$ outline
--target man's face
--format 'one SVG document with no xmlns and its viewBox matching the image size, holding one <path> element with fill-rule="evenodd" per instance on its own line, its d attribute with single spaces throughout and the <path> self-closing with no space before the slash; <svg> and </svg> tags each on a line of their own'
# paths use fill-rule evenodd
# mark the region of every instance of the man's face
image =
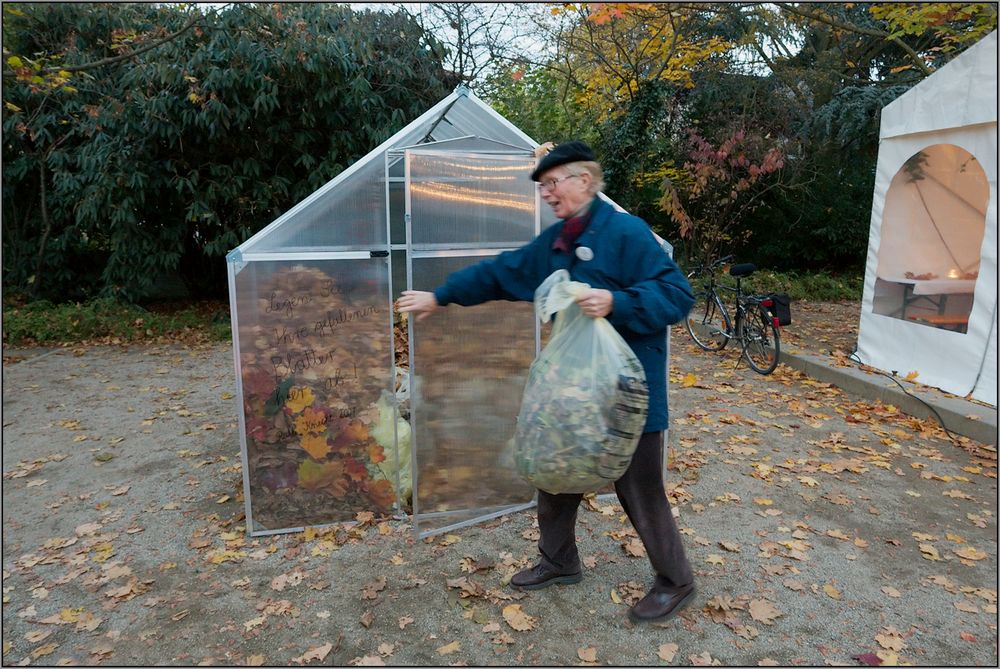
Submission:
<svg viewBox="0 0 1000 669">
<path fill-rule="evenodd" d="M 571 216 L 582 208 L 592 198 L 588 191 L 591 180 L 590 173 L 575 174 L 561 165 L 543 173 L 539 178 L 538 185 L 541 198 L 551 207 L 557 218 L 564 219 Z"/>
</svg>

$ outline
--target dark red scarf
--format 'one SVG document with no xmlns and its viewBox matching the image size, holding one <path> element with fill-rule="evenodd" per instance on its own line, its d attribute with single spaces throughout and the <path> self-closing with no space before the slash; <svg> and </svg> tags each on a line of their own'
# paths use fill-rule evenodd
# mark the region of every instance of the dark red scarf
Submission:
<svg viewBox="0 0 1000 669">
<path fill-rule="evenodd" d="M 567 253 L 571 253 L 576 240 L 586 228 L 590 219 L 589 207 L 586 212 L 579 216 L 569 218 L 564 221 L 559 237 L 557 237 L 552 246 L 553 249 L 560 250 Z"/>
</svg>

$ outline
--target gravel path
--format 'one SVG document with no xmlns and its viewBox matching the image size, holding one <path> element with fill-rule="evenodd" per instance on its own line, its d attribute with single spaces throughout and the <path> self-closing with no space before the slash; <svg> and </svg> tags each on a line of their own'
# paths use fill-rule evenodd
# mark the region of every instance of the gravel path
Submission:
<svg viewBox="0 0 1000 669">
<path fill-rule="evenodd" d="M 191 348 L 161 345 L 5 351 L 3 394 L 3 664 L 191 665 L 196 664 L 581 664 L 626 665 L 893 664 L 996 666 L 997 495 L 995 449 L 966 440 L 954 443 L 931 422 L 914 420 L 886 406 L 863 402 L 782 366 L 767 378 L 735 365 L 735 352 L 711 355 L 697 350 L 675 329 L 671 377 L 670 492 L 698 579 L 699 596 L 681 617 L 663 624 L 634 626 L 625 613 L 651 580 L 648 565 L 618 505 L 609 499 L 589 500 L 581 512 L 578 537 L 587 572 L 581 584 L 522 594 L 504 585 L 511 574 L 534 560 L 537 530 L 530 510 L 441 536 L 417 541 L 407 520 L 376 518 L 326 531 L 250 539 L 245 534 L 231 350 L 223 344 Z M 798 304 L 797 322 L 784 333 L 789 345 L 853 346 L 857 324 L 848 305 Z M 844 326 L 825 327 L 834 315 Z"/>
</svg>

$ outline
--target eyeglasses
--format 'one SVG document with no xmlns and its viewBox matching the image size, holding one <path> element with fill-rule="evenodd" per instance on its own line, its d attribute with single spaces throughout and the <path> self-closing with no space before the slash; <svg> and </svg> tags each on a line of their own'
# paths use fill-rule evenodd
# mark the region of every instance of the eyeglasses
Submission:
<svg viewBox="0 0 1000 669">
<path fill-rule="evenodd" d="M 563 177 L 545 180 L 538 183 L 538 190 L 546 190 L 550 191 L 554 189 L 557 184 L 568 179 L 581 176 L 578 174 L 571 174 Z"/>
</svg>

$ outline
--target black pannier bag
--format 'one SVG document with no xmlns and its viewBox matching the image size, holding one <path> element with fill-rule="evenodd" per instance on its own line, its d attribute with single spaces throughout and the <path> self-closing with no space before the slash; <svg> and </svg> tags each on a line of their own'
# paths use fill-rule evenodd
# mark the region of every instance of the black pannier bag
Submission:
<svg viewBox="0 0 1000 669">
<path fill-rule="evenodd" d="M 790 296 L 785 293 L 772 293 L 767 296 L 772 300 L 773 304 L 770 310 L 773 316 L 778 318 L 779 325 L 786 326 L 791 324 Z"/>
</svg>

